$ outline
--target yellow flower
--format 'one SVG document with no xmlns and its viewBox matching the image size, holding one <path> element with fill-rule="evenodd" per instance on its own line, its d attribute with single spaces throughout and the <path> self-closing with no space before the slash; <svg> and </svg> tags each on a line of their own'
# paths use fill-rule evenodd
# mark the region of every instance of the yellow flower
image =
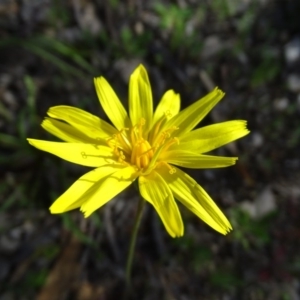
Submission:
<svg viewBox="0 0 300 300">
<path fill-rule="evenodd" d="M 40 150 L 46 151 L 73 163 L 96 168 L 81 177 L 63 194 L 56 200 L 50 208 L 51 213 L 61 213 L 80 207 L 86 218 L 138 179 L 141 196 L 155 208 L 169 234 L 173 237 L 183 236 L 184 227 L 180 213 L 174 197 L 205 222 L 220 233 L 226 234 L 232 229 L 228 220 L 201 186 L 192 178 L 176 166 L 188 168 L 216 168 L 225 167 L 235 164 L 237 158 L 206 155 L 203 154 L 244 136 L 250 132 L 246 128 L 246 121 L 239 120 L 220 123 L 192 130 L 223 97 L 224 93 L 216 88 L 204 97 L 180 112 L 180 96 L 172 90 L 166 91 L 153 114 L 152 93 L 146 69 L 140 64 L 130 77 L 129 92 L 129 116 L 108 82 L 102 77 L 94 79 L 97 94 L 105 112 L 115 127 L 96 116 L 71 106 L 59 106 L 51 107 L 48 112 L 49 117 L 43 121 L 42 127 L 65 142 L 56 142 L 28 139 L 29 143 Z"/>
</svg>

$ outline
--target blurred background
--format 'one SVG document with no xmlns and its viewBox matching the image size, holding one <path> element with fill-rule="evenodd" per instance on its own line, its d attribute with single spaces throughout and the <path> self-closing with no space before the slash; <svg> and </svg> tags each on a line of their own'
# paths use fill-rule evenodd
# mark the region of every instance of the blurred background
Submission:
<svg viewBox="0 0 300 300">
<path fill-rule="evenodd" d="M 230 219 L 234 229 L 227 237 L 221 236 L 184 208 L 180 207 L 185 222 L 185 236 L 175 240 L 168 236 L 156 214 L 150 206 L 145 210 L 138 239 L 133 269 L 134 299 L 277 300 L 300 300 L 300 122 L 300 1 L 294 0 L 155 0 L 151 1 L 133 0 L 0 0 L 0 300 L 36 299 L 63 300 L 121 299 L 124 280 L 124 268 L 138 197 L 134 187 L 130 188 L 86 220 L 79 211 L 58 215 L 50 215 L 48 208 L 72 183 L 89 169 L 72 164 L 29 146 L 25 138 L 56 140 L 39 126 L 49 107 L 57 105 L 72 105 L 86 110 L 107 120 L 99 104 L 93 84 L 93 77 L 102 75 L 108 80 L 127 108 L 128 82 L 131 71 L 142 62 L 148 70 L 156 105 L 166 89 L 172 89 L 181 94 L 183 108 L 200 98 L 217 86 L 226 92 L 225 99 L 202 121 L 201 126 L 227 120 L 246 119 L 252 134 L 213 152 L 218 155 L 239 156 L 237 165 L 226 169 L 196 170 L 190 173 L 207 191 Z"/>
</svg>

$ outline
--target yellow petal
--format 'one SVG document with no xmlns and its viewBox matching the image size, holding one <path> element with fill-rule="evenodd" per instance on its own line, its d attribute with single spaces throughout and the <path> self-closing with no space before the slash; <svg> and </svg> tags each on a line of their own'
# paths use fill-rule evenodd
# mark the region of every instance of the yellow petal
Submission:
<svg viewBox="0 0 300 300">
<path fill-rule="evenodd" d="M 153 109 L 152 93 L 151 88 L 146 69 L 141 65 L 139 65 L 132 74 L 130 78 L 129 89 L 129 112 L 131 121 L 133 125 L 139 124 L 142 118 L 146 120 L 143 130 L 146 136 L 151 127 L 152 123 Z"/>
<path fill-rule="evenodd" d="M 103 120 L 83 110 L 70 106 L 56 106 L 50 108 L 47 113 L 50 117 L 62 120 L 66 122 L 86 135 L 91 138 L 98 140 L 110 138 L 114 134 L 118 131 L 112 126 Z"/>
<path fill-rule="evenodd" d="M 99 78 L 94 78 L 95 88 L 96 86 L 96 91 L 102 107 L 109 118 L 114 125 L 119 130 L 130 126 L 130 121 L 128 117 L 127 113 L 124 107 L 106 79 L 102 77 L 97 77 Z"/>
<path fill-rule="evenodd" d="M 161 154 L 160 159 L 162 161 L 166 161 L 169 163 L 183 167 L 188 168 L 220 168 L 230 166 L 234 164 L 238 158 L 236 157 L 227 157 L 215 156 L 203 155 L 193 152 L 182 150 L 172 150 Z"/>
<path fill-rule="evenodd" d="M 126 167 L 113 173 L 107 177 L 93 185 L 82 197 L 79 201 L 83 201 L 81 208 L 81 210 L 84 214 L 86 218 L 90 215 L 96 210 L 105 204 L 122 191 L 127 187 L 137 178 L 138 174 L 134 167 L 130 166 L 131 167 Z"/>
<path fill-rule="evenodd" d="M 165 124 L 164 128 L 169 128 L 175 126 L 179 128 L 176 132 L 176 136 L 179 137 L 186 133 L 190 131 L 201 121 L 214 106 L 223 98 L 224 94 L 222 91 L 216 88 L 207 95 L 180 112 Z"/>
<path fill-rule="evenodd" d="M 54 202 L 50 208 L 51 213 L 54 214 L 61 213 L 77 208 L 81 206 L 85 200 L 84 198 L 81 198 L 87 190 L 91 188 L 95 184 L 104 178 L 115 172 L 120 168 L 124 168 L 124 166 L 115 164 L 117 165 L 109 165 L 98 168 L 91 171 L 87 173 L 81 177 L 63 194 Z"/>
<path fill-rule="evenodd" d="M 187 150 L 195 152 L 204 153 L 215 149 L 229 143 L 246 135 L 250 132 L 246 127 L 247 122 L 242 120 L 237 120 L 235 121 L 231 121 L 219 123 L 203 127 L 190 132 L 181 137 L 179 145 L 174 145 L 173 149 L 178 149 Z"/>
<path fill-rule="evenodd" d="M 157 172 L 153 171 L 152 173 L 146 176 L 139 176 L 139 186 L 140 192 L 143 198 L 153 205 L 160 217 L 168 233 L 173 237 L 179 237 L 183 235 L 184 231 L 184 227 L 180 213 L 177 205 L 174 199 L 171 191 L 169 187 L 163 179 Z"/>
<path fill-rule="evenodd" d="M 217 231 L 225 235 L 232 229 L 231 225 L 227 219 L 211 198 L 209 196 L 197 183 L 197 182 L 184 172 L 177 168 L 175 174 L 170 174 L 167 168 L 164 167 L 158 170 L 172 191 L 176 199 L 178 200 L 185 206 L 210 226 Z"/>
<path fill-rule="evenodd" d="M 65 160 L 73 163 L 91 167 L 99 167 L 104 165 L 111 164 L 116 162 L 115 157 L 113 153 L 111 148 L 104 146 L 90 144 L 76 143 L 55 142 L 43 141 L 44 140 L 27 139 L 30 144 L 35 147 L 41 150 L 48 152 L 57 156 Z"/>
<path fill-rule="evenodd" d="M 163 96 L 156 109 L 154 115 L 153 120 L 153 124 L 154 124 L 162 117 L 167 114 L 169 117 L 173 117 L 179 113 L 180 109 L 180 95 L 175 93 L 173 90 L 168 90 Z"/>
<path fill-rule="evenodd" d="M 98 143 L 99 141 L 90 138 L 80 131 L 68 124 L 54 119 L 49 118 L 45 118 L 41 125 L 45 130 L 49 132 L 53 135 L 59 138 L 64 141 L 74 143 Z"/>
</svg>

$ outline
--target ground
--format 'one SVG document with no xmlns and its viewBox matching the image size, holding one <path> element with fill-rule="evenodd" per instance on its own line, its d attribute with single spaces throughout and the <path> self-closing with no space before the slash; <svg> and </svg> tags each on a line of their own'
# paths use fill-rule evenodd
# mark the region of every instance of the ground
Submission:
<svg viewBox="0 0 300 300">
<path fill-rule="evenodd" d="M 93 77 L 102 75 L 107 78 L 126 106 L 129 75 L 139 63 L 143 63 L 148 71 L 156 104 L 166 89 L 172 89 L 181 94 L 182 108 L 199 99 L 216 86 L 225 91 L 227 95 L 200 125 L 205 125 L 226 120 L 245 119 L 252 134 L 213 153 L 220 155 L 231 155 L 240 157 L 236 166 L 224 169 L 197 170 L 190 173 L 208 192 L 229 218 L 235 230 L 225 237 L 215 232 L 195 216 L 180 206 L 185 225 L 185 236 L 175 240 L 168 236 L 153 209 L 148 205 L 143 216 L 134 260 L 131 299 L 278 300 L 300 300 L 300 157 L 300 27 L 299 18 L 300 2 L 295 0 L 231 0 L 199 1 L 191 0 L 165 1 L 112 0 L 100 1 L 78 0 L 1 0 L 0 8 L 0 300 L 22 299 L 59 300 L 121 299 L 124 291 L 124 268 L 139 195 L 132 186 L 86 220 L 79 211 L 58 215 L 51 215 L 48 209 L 52 202 L 88 169 L 70 164 L 28 145 L 26 137 L 55 140 L 39 126 L 49 107 L 56 105 L 70 105 L 82 108 L 107 120 L 99 104 L 93 85 Z"/>
</svg>

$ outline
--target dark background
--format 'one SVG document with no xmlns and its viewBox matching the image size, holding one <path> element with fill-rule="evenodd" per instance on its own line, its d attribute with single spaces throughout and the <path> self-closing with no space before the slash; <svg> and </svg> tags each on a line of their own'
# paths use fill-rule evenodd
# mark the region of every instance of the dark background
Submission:
<svg viewBox="0 0 300 300">
<path fill-rule="evenodd" d="M 166 89 L 173 89 L 181 94 L 182 108 L 199 99 L 217 85 L 225 91 L 227 95 L 200 125 L 205 125 L 225 120 L 246 119 L 252 134 L 213 153 L 240 157 L 237 165 L 226 169 L 196 170 L 190 173 L 209 193 L 229 218 L 235 230 L 225 237 L 215 232 L 183 207 L 181 209 L 185 224 L 185 236 L 179 239 L 170 239 L 152 208 L 148 205 L 144 215 L 138 240 L 133 270 L 134 299 L 281 300 L 300 300 L 300 203 L 300 23 L 299 19 L 300 1 L 296 0 L 182 0 L 174 1 L 108 0 L 104 1 L 78 0 L 0 0 L 0 300 L 24 299 L 55 300 L 121 299 L 124 279 L 124 268 L 138 195 L 132 186 L 86 220 L 79 211 L 58 215 L 50 215 L 48 206 L 88 169 L 72 164 L 27 145 L 26 137 L 55 140 L 39 126 L 49 107 L 56 105 L 70 105 L 82 108 L 105 119 L 93 86 L 93 77 L 103 75 L 110 83 L 127 107 L 128 80 L 132 70 L 141 62 L 148 70 L 156 105 Z"/>
</svg>

